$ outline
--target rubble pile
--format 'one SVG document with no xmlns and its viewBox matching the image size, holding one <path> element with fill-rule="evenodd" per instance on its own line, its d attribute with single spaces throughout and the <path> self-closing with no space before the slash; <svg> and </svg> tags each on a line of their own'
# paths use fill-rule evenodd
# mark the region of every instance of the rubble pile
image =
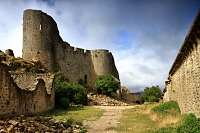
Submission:
<svg viewBox="0 0 200 133">
<path fill-rule="evenodd" d="M 0 132 L 3 133 L 11 132 L 16 133 L 22 133 L 26 132 L 31 133 L 77 133 L 81 131 L 83 127 L 79 125 L 73 125 L 68 121 L 61 120 L 56 118 L 56 119 L 51 117 L 33 116 L 34 117 L 15 116 L 17 117 L 13 117 L 0 119 Z"/>
<path fill-rule="evenodd" d="M 87 103 L 91 106 L 95 105 L 98 106 L 128 106 L 131 104 L 129 103 L 124 102 L 126 101 L 121 100 L 117 100 L 111 97 L 105 95 L 99 94 L 94 94 L 90 93 L 89 95 L 88 93 L 88 97 L 89 103 Z"/>
</svg>

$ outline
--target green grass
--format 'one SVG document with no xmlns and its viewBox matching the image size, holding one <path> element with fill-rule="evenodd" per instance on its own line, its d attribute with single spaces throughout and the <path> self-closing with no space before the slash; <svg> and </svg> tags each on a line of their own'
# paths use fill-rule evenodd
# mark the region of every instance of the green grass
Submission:
<svg viewBox="0 0 200 133">
<path fill-rule="evenodd" d="M 121 123 L 118 126 L 117 131 L 125 133 L 127 132 L 142 133 L 175 133 L 176 131 L 176 127 L 182 124 L 184 117 L 180 112 L 180 109 L 176 106 L 175 107 L 173 106 L 177 104 L 171 103 L 164 104 L 152 103 L 148 104 L 144 104 L 138 107 L 132 109 L 124 110 L 122 118 L 119 122 Z"/>
<path fill-rule="evenodd" d="M 180 109 L 178 103 L 177 102 L 172 100 L 173 101 L 166 102 L 158 106 L 155 106 L 152 110 L 155 112 L 166 113 L 170 113 L 170 110 L 173 110 L 173 114 L 175 110 L 176 111 L 178 112 L 176 113 L 180 113 Z"/>
<path fill-rule="evenodd" d="M 71 119 L 77 123 L 82 123 L 83 121 L 84 120 L 91 117 L 99 118 L 100 117 L 103 115 L 104 110 L 101 109 L 97 109 L 90 106 L 85 106 L 83 107 L 71 107 L 67 109 L 54 109 L 48 112 L 41 114 L 44 116 L 52 117 L 54 118 L 58 118 L 63 120 L 67 120 Z"/>
<path fill-rule="evenodd" d="M 128 132 L 133 133 L 131 132 L 138 133 L 146 133 L 150 132 L 153 127 L 156 127 L 156 123 L 152 121 L 150 117 L 149 118 L 150 108 L 154 105 L 150 104 L 148 105 L 142 105 L 139 107 L 134 108 L 132 109 L 124 110 L 123 115 L 120 121 L 119 121 L 120 123 L 117 129 L 117 131 L 125 133 L 126 132 Z"/>
</svg>

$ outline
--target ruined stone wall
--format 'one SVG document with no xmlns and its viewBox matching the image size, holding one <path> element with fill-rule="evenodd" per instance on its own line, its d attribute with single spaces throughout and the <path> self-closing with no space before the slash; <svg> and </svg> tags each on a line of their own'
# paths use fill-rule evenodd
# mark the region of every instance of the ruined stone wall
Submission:
<svg viewBox="0 0 200 133">
<path fill-rule="evenodd" d="M 172 100 L 176 100 L 179 104 L 182 113 L 193 113 L 200 117 L 200 65 L 200 15 L 200 11 L 199 11 L 186 38 L 171 68 L 169 73 L 169 77 L 164 92 L 165 90 L 164 97 L 164 101 Z"/>
<path fill-rule="evenodd" d="M 54 86 L 53 82 L 54 78 L 53 75 L 48 75 L 44 74 L 39 75 L 27 73 L 19 73 L 21 74 L 13 73 L 9 73 L 6 65 L 0 62 L 0 117 L 12 115 L 18 115 L 22 114 L 27 115 L 32 115 L 41 112 L 47 111 L 54 108 Z"/>
<path fill-rule="evenodd" d="M 89 88 L 94 88 L 94 84 L 96 79 L 98 75 L 105 74 L 112 74 L 115 78 L 119 79 L 118 71 L 117 71 L 112 54 L 107 50 L 86 50 L 79 48 L 75 48 L 71 46 L 66 42 L 62 41 L 58 31 L 56 22 L 47 14 L 37 10 L 24 10 L 23 39 L 23 58 L 37 60 L 41 61 L 44 66 L 53 71 L 59 71 L 63 72 L 66 79 L 74 81 L 79 81 L 81 78 Z"/>
<path fill-rule="evenodd" d="M 59 70 L 64 73 L 65 78 L 70 81 L 79 81 L 80 79 L 84 81 L 86 85 L 90 87 L 93 86 L 94 82 L 91 80 L 94 79 L 96 75 L 94 70 L 94 66 L 92 65 L 91 54 L 89 50 L 83 50 L 85 49 L 71 47 L 70 45 L 65 42 L 62 44 L 60 44 L 56 46 L 56 51 L 58 51 L 56 55 L 56 59 L 58 63 L 58 70 Z"/>
</svg>

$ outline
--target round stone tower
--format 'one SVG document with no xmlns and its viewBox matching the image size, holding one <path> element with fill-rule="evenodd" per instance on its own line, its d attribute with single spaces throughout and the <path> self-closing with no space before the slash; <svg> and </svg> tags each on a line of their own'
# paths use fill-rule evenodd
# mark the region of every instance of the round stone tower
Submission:
<svg viewBox="0 0 200 133">
<path fill-rule="evenodd" d="M 23 43 L 22 58 L 27 59 L 40 61 L 44 66 L 50 70 L 54 71 L 56 66 L 55 65 L 55 44 L 57 44 L 61 41 L 62 41 L 61 37 L 59 36 L 59 32 L 57 28 L 57 25 L 53 18 L 39 10 L 33 10 L 29 9 L 24 11 L 23 20 Z"/>
<path fill-rule="evenodd" d="M 119 80 L 119 75 L 115 65 L 114 59 L 112 53 L 107 50 L 99 49 L 97 50 L 91 50 L 91 54 L 92 60 L 94 67 L 94 69 L 97 75 L 107 74 L 111 74 L 112 75 Z"/>
</svg>

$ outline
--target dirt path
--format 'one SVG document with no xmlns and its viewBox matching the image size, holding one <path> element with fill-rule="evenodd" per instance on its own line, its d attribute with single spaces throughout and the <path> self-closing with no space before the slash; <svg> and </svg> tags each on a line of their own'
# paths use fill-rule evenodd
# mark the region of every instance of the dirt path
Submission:
<svg viewBox="0 0 200 133">
<path fill-rule="evenodd" d="M 134 106 L 93 106 L 96 108 L 104 109 L 105 111 L 103 115 L 98 119 L 92 118 L 84 121 L 84 125 L 87 129 L 88 133 L 116 133 L 115 129 L 117 128 L 119 122 L 118 122 L 119 120 L 122 116 L 122 112 L 124 109 L 128 109 L 136 107 Z"/>
</svg>

